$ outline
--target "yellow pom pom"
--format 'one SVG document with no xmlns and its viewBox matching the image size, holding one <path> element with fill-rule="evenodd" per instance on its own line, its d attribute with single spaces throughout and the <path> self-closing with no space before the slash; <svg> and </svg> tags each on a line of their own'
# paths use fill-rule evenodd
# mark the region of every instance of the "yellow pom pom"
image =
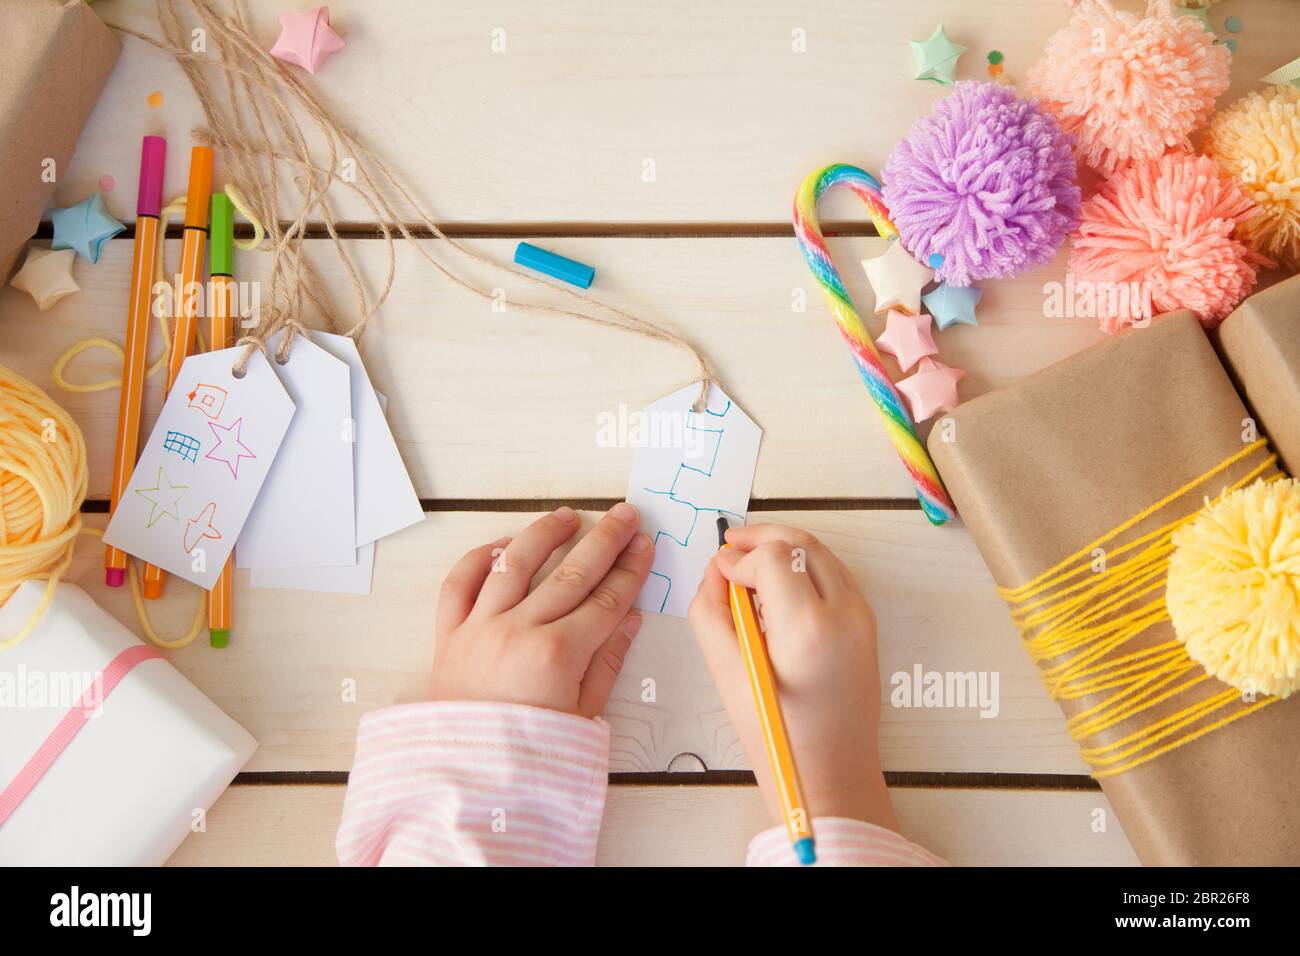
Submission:
<svg viewBox="0 0 1300 956">
<path fill-rule="evenodd" d="M 1252 92 L 1215 116 L 1203 141 L 1203 152 L 1217 163 L 1259 207 L 1259 213 L 1239 224 L 1234 234 L 1255 251 L 1274 260 L 1290 271 L 1300 270 L 1300 89 L 1287 84 L 1262 92 Z"/>
<path fill-rule="evenodd" d="M 1172 538 L 1176 549 L 1169 563 L 1166 603 L 1178 637 L 1192 659 L 1203 665 L 1209 674 L 1239 689 L 1284 697 L 1300 688 L 1300 481 L 1288 479 L 1268 483 L 1258 482 L 1206 505 L 1194 521 L 1178 530 Z"/>
</svg>

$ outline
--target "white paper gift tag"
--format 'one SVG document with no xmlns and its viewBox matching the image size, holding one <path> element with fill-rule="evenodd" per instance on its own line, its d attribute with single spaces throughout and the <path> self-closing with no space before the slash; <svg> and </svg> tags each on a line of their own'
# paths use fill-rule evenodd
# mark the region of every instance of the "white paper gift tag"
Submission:
<svg viewBox="0 0 1300 956">
<path fill-rule="evenodd" d="M 299 334 L 294 336 L 286 362 L 273 364 L 274 371 L 298 408 L 280 452 L 238 542 L 235 561 L 240 568 L 269 567 L 308 567 L 350 565 L 356 562 L 353 445 L 356 427 L 352 417 L 350 374 L 348 366 Z M 285 331 L 268 342 L 267 351 L 274 357 Z"/>
<path fill-rule="evenodd" d="M 385 408 L 369 378 L 354 340 L 347 336 L 314 331 L 310 335 L 314 342 L 349 366 L 352 374 L 352 409 L 356 424 L 355 466 L 356 510 L 356 545 L 362 546 L 406 527 L 423 522 L 424 514 L 386 419 Z"/>
<path fill-rule="evenodd" d="M 243 378 L 236 378 L 231 370 L 244 354 L 244 348 L 234 348 L 187 357 L 105 532 L 105 542 L 209 590 L 218 577 L 272 467 L 295 412 L 294 404 L 261 352 L 252 353 Z"/>
<path fill-rule="evenodd" d="M 657 550 L 651 572 L 636 601 L 635 607 L 684 618 L 710 558 L 717 550 L 716 518 L 721 514 L 734 524 L 745 522 L 762 431 L 717 385 L 710 385 L 706 410 L 697 414 L 691 408 L 699 396 L 699 385 L 690 385 L 646 407 L 629 437 L 637 447 L 626 499 L 641 511 L 641 530 L 651 536 Z"/>
<path fill-rule="evenodd" d="M 251 587 L 359 595 L 369 595 L 372 588 L 374 560 L 376 542 L 372 542 L 356 550 L 356 564 L 350 566 L 299 568 L 254 568 L 248 573 Z"/>
</svg>

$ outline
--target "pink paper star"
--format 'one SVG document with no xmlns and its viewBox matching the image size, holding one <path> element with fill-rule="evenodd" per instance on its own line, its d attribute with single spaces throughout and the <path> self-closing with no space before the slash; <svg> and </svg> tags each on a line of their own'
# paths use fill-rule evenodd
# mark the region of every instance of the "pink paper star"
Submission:
<svg viewBox="0 0 1300 956">
<path fill-rule="evenodd" d="M 897 360 L 902 371 L 907 372 L 919 360 L 925 356 L 937 354 L 938 350 L 934 342 L 931 327 L 931 317 L 927 314 L 911 315 L 892 308 L 888 313 L 885 331 L 875 340 L 880 351 L 892 356 Z"/>
<path fill-rule="evenodd" d="M 304 68 L 314 75 L 329 55 L 346 47 L 345 41 L 330 27 L 328 7 L 322 6 L 311 10 L 281 13 L 281 33 L 270 51 L 271 55 Z"/>
<path fill-rule="evenodd" d="M 959 403 L 957 384 L 965 374 L 963 370 L 947 366 L 930 358 L 921 358 L 919 370 L 914 374 L 898 382 L 897 387 L 907 401 L 914 420 L 919 423 L 939 413 L 951 411 Z"/>
<path fill-rule="evenodd" d="M 242 416 L 229 426 L 223 426 L 214 421 L 208 423 L 218 443 L 205 455 L 207 459 L 226 463 L 230 469 L 234 478 L 238 479 L 238 468 L 240 459 L 257 457 L 241 440 Z"/>
</svg>

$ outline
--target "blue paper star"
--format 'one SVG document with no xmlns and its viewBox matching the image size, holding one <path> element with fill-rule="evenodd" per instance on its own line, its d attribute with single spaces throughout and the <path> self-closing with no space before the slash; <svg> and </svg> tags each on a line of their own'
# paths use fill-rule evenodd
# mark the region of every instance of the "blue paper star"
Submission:
<svg viewBox="0 0 1300 956">
<path fill-rule="evenodd" d="M 982 295 L 982 291 L 974 287 L 953 287 L 945 282 L 929 293 L 923 296 L 922 300 L 941 331 L 955 324 L 966 324 L 974 326 L 978 324 L 975 313 L 975 307 Z"/>
<path fill-rule="evenodd" d="M 53 233 L 52 249 L 72 249 L 94 263 L 98 263 L 103 243 L 127 228 L 107 212 L 101 195 L 97 192 L 81 203 L 69 207 L 51 210 Z"/>
</svg>

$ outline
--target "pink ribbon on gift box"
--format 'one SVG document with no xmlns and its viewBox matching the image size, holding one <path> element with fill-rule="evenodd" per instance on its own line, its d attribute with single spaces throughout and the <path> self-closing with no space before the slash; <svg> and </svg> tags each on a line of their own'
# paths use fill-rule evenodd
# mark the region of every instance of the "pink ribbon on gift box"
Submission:
<svg viewBox="0 0 1300 956">
<path fill-rule="evenodd" d="M 0 794 L 0 828 L 4 825 L 71 742 L 89 719 L 93 717 L 119 682 L 140 663 L 152 659 L 162 659 L 161 653 L 152 646 L 141 644 L 127 648 L 114 657 L 102 671 L 101 680 L 86 689 L 80 701 L 67 711 L 56 726 L 26 764 Z"/>
</svg>

